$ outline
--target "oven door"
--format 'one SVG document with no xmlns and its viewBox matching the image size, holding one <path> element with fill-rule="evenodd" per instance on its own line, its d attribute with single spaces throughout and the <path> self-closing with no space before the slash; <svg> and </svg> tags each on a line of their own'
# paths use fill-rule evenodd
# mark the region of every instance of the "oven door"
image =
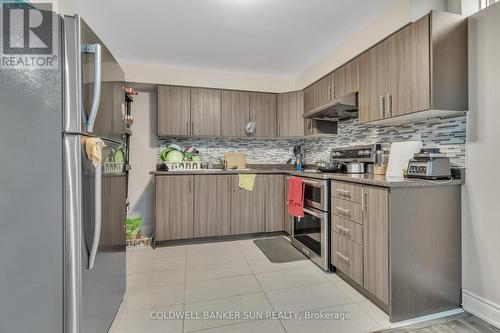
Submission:
<svg viewBox="0 0 500 333">
<path fill-rule="evenodd" d="M 292 227 L 292 232 L 291 243 L 324 270 L 328 271 L 330 267 L 329 256 L 329 248 L 330 234 L 328 213 L 320 211 L 311 207 L 306 206 L 304 209 L 304 217 L 301 218 L 290 216 Z"/>
<path fill-rule="evenodd" d="M 308 206 L 324 211 L 328 211 L 329 197 L 328 180 L 321 180 L 307 179 L 303 178 L 304 190 L 304 205 Z"/>
</svg>

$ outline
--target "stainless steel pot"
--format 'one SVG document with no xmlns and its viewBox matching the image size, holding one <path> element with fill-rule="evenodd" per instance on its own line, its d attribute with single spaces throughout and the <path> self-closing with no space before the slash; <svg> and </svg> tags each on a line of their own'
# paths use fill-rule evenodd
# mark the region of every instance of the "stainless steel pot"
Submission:
<svg viewBox="0 0 500 333">
<path fill-rule="evenodd" d="M 363 174 L 364 172 L 364 164 L 366 163 L 355 161 L 347 163 L 347 173 L 352 174 Z"/>
</svg>

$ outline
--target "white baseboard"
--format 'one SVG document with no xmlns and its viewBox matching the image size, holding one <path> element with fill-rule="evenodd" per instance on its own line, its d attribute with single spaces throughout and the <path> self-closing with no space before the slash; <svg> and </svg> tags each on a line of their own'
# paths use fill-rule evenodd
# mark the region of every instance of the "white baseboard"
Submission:
<svg viewBox="0 0 500 333">
<path fill-rule="evenodd" d="M 472 314 L 494 326 L 500 328 L 500 305 L 494 303 L 488 300 L 483 298 L 476 294 L 469 291 L 463 290 L 462 293 L 462 305 L 464 310 Z"/>
<path fill-rule="evenodd" d="M 454 309 L 441 312 L 423 316 L 394 323 L 390 324 L 390 328 L 398 328 L 406 326 L 420 323 L 428 321 L 447 317 L 459 314 L 464 312 L 465 311 L 461 308 L 456 308 L 458 309 Z"/>
</svg>

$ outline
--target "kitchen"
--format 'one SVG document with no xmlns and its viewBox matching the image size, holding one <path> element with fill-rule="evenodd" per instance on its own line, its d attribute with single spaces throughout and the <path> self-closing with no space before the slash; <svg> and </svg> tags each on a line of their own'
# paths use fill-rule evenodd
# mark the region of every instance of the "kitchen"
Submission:
<svg viewBox="0 0 500 333">
<path fill-rule="evenodd" d="M 496 332 L 500 326 L 498 272 L 494 254 L 498 252 L 493 195 L 497 181 L 484 175 L 494 174 L 497 113 L 492 111 L 497 103 L 498 64 L 489 56 L 498 51 L 492 32 L 497 27 L 500 5 L 491 1 L 363 1 L 358 4 L 341 1 L 285 4 L 281 1 L 218 0 L 208 4 L 174 1 L 133 11 L 131 6 L 75 1 L 54 4 L 65 16 L 59 29 L 61 65 L 34 75 L 26 69 L 1 68 L 4 110 L 32 110 L 38 104 L 51 116 L 34 118 L 43 125 L 37 134 L 17 130 L 27 115 L 2 119 L 2 152 L 11 157 L 2 173 L 2 211 L 8 221 L 42 221 L 28 230 L 6 222 L 2 262 L 11 274 L 1 273 L 2 293 L 14 301 L 1 303 L 0 332 L 38 331 L 43 332 L 248 332 L 302 332 L 306 330 L 356 332 L 434 330 L 439 331 Z M 32 156 L 41 163 L 34 174 L 30 157 L 19 157 L 18 150 L 26 151 L 37 137 L 40 148 Z M 20 310 L 33 311 L 44 298 L 49 304 L 39 318 L 22 319 Z M 153 21 L 155 6 L 174 13 L 169 22 Z M 14 97 L 17 86 L 33 92 L 22 103 Z M 108 21 L 112 14 L 130 23 L 131 30 L 124 34 L 120 23 Z M 40 104 L 40 88 L 57 92 Z M 33 203 L 31 209 L 18 210 L 20 196 Z M 63 235 L 48 246 L 42 240 L 59 233 Z M 19 291 L 27 285 L 33 299 Z M 58 158 L 46 158 L 58 146 Z M 282 51 L 271 44 L 281 40 Z"/>
</svg>

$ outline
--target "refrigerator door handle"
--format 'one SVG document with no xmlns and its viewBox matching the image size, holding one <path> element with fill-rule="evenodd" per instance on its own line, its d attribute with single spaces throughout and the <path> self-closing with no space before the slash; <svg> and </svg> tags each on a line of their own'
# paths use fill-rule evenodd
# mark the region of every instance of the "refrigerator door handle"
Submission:
<svg viewBox="0 0 500 333">
<path fill-rule="evenodd" d="M 101 190 L 102 178 L 101 180 L 102 172 L 102 165 L 97 165 L 95 171 L 95 206 L 95 215 L 94 232 L 92 244 L 89 253 L 88 269 L 90 270 L 94 267 L 95 259 L 97 254 L 100 238 L 102 213 L 101 194 Z"/>
<path fill-rule="evenodd" d="M 90 133 L 94 131 L 93 130 L 98 110 L 100 100 L 101 84 L 101 44 L 83 44 L 81 49 L 82 53 L 90 54 L 94 54 L 94 73 L 93 96 L 91 105 L 91 109 L 89 115 L 87 120 L 86 118 L 86 131 Z M 83 109 L 82 112 L 85 118 L 85 112 Z"/>
</svg>

